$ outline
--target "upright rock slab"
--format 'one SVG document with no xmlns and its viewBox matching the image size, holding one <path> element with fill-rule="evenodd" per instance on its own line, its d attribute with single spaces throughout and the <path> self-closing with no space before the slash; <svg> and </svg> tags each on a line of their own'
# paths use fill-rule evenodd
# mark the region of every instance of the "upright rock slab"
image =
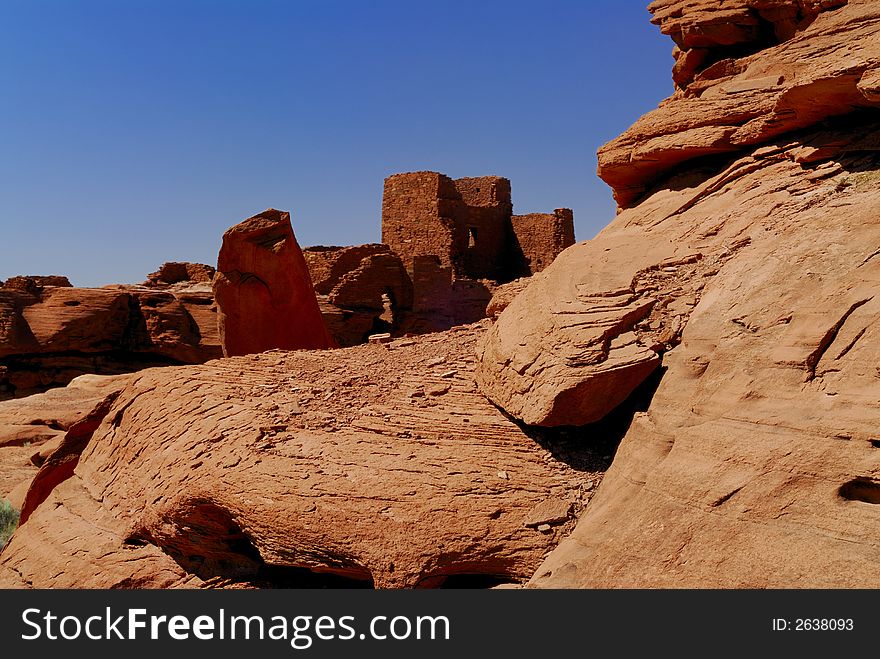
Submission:
<svg viewBox="0 0 880 659">
<path fill-rule="evenodd" d="M 218 309 L 218 324 L 224 356 L 233 356 L 258 353 L 271 349 L 320 349 L 333 347 L 333 343 L 321 314 L 304 257 L 292 230 L 289 213 L 271 208 L 232 227 L 224 233 L 213 288 Z"/>
</svg>

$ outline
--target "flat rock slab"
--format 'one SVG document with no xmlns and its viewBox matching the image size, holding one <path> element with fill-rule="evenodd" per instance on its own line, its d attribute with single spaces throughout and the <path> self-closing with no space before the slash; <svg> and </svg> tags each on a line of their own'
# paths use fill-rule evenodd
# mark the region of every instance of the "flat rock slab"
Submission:
<svg viewBox="0 0 880 659">
<path fill-rule="evenodd" d="M 485 333 L 485 323 L 440 334 L 334 351 L 274 352 L 215 361 L 202 366 L 154 369 L 138 373 L 118 397 L 81 456 L 73 476 L 56 487 L 17 532 L 0 559 L 0 584 L 44 587 L 210 585 L 214 584 L 297 585 L 308 574 L 358 580 L 381 587 L 435 586 L 451 575 L 478 575 L 522 583 L 574 524 L 551 514 L 556 523 L 549 533 L 523 526 L 531 510 L 549 500 L 564 502 L 574 512 L 584 507 L 588 481 L 601 478 L 601 473 L 579 470 L 557 460 L 478 393 L 473 377 L 476 340 Z M 409 397 L 417 387 L 447 389 L 442 396 Z"/>
</svg>

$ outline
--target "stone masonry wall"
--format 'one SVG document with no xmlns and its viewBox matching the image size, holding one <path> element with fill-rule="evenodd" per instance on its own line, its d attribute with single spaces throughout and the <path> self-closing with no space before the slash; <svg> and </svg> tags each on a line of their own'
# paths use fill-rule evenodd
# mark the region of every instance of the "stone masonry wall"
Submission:
<svg viewBox="0 0 880 659">
<path fill-rule="evenodd" d="M 412 269 L 414 256 L 433 255 L 438 257 L 442 266 L 452 267 L 455 278 L 478 278 L 503 279 L 507 269 L 507 249 L 510 238 L 509 222 L 512 211 L 510 181 L 501 177 L 479 177 L 453 180 L 442 174 L 431 172 L 416 172 L 390 176 L 385 182 L 382 215 L 382 238 L 403 260 L 408 269 Z"/>
<path fill-rule="evenodd" d="M 358 268 L 363 260 L 370 256 L 380 254 L 391 254 L 390 248 L 383 244 L 367 244 L 363 245 L 341 247 L 337 246 L 321 246 L 307 247 L 302 250 L 315 289 L 318 294 L 328 295 L 346 274 Z"/>
<path fill-rule="evenodd" d="M 515 244 L 512 254 L 514 259 L 518 261 L 517 268 L 521 277 L 539 272 L 551 264 L 560 253 L 575 242 L 573 218 L 571 209 L 557 209 L 551 214 L 537 213 L 512 216 L 511 220 Z"/>
<path fill-rule="evenodd" d="M 414 256 L 423 255 L 435 255 L 443 266 L 452 266 L 455 237 L 456 208 L 458 204 L 456 188 L 450 178 L 435 172 L 415 172 L 394 175 L 385 179 L 382 210 L 382 241 L 401 257 L 407 269 L 412 269 Z"/>
</svg>

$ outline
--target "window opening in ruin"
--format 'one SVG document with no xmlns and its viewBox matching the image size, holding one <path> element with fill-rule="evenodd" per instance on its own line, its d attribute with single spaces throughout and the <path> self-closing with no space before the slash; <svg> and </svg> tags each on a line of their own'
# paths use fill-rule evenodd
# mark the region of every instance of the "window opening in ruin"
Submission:
<svg viewBox="0 0 880 659">
<path fill-rule="evenodd" d="M 468 227 L 469 239 L 468 248 L 473 248 L 476 246 L 477 234 L 477 227 Z"/>
<path fill-rule="evenodd" d="M 394 322 L 394 304 L 390 293 L 383 293 L 381 297 L 383 312 L 378 318 L 392 326 Z"/>
</svg>

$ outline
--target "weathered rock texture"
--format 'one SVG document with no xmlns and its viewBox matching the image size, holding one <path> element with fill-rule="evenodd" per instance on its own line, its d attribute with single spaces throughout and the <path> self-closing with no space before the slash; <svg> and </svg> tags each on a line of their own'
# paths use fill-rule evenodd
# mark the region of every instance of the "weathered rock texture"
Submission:
<svg viewBox="0 0 880 659">
<path fill-rule="evenodd" d="M 316 349 L 332 347 L 333 343 L 321 314 L 305 260 L 292 230 L 289 213 L 269 209 L 230 228 L 224 233 L 213 288 L 218 308 L 218 324 L 224 356 L 246 355 L 272 349 Z"/>
<path fill-rule="evenodd" d="M 67 387 L 52 389 L 46 393 L 0 402 L 0 499 L 8 498 L 17 509 L 21 509 L 25 495 L 35 474 L 47 457 L 59 447 L 67 431 L 80 422 L 107 397 L 123 388 L 127 375 L 115 376 L 84 375 L 73 380 Z"/>
<path fill-rule="evenodd" d="M 64 277 L 19 277 L 8 280 L 0 290 L 0 398 L 25 395 L 65 384 L 75 377 L 86 373 L 113 374 L 161 364 L 199 363 L 221 356 L 212 293 L 203 285 L 179 285 L 173 290 L 161 291 L 135 286 L 117 286 L 98 289 L 72 288 Z"/>
<path fill-rule="evenodd" d="M 355 246 L 319 246 L 307 247 L 302 250 L 316 293 L 323 295 L 329 295 L 345 276 L 359 268 L 363 260 L 369 257 L 382 254 L 387 254 L 391 252 L 389 246 L 382 244 L 368 244 Z"/>
<path fill-rule="evenodd" d="M 66 276 L 50 275 L 48 276 L 17 276 L 9 278 L 4 282 L 0 282 L 0 289 L 11 290 L 15 290 L 30 293 L 38 293 L 47 287 L 71 287 L 72 285 Z"/>
<path fill-rule="evenodd" d="M 211 284 L 216 269 L 204 264 L 181 262 L 166 262 L 155 272 L 149 274 L 145 286 L 156 288 L 167 288 L 181 283 L 188 284 L 204 283 Z"/>
<path fill-rule="evenodd" d="M 880 459 L 876 442 L 880 410 L 880 382 L 875 366 L 880 358 L 878 289 L 880 265 L 875 256 L 880 240 L 880 153 L 867 158 L 859 152 L 837 156 L 830 167 L 803 168 L 789 151 L 763 158 L 759 169 L 732 181 L 679 216 L 662 223 L 704 234 L 724 218 L 718 235 L 741 233 L 751 240 L 705 284 L 678 346 L 664 357 L 667 373 L 647 413 L 635 418 L 594 505 L 588 509 L 575 533 L 554 552 L 532 582 L 538 586 L 743 587 L 880 587 L 880 562 L 875 541 L 880 529 Z M 664 215 L 643 211 L 639 223 L 652 223 Z"/>
<path fill-rule="evenodd" d="M 0 556 L 0 586 L 66 587 L 98 586 L 304 585 L 323 574 L 383 586 L 432 586 L 466 575 L 518 582 L 532 573 L 545 554 L 567 533 L 601 475 L 605 450 L 567 453 L 572 441 L 534 440 L 478 394 L 473 378 L 475 343 L 485 328 L 471 325 L 445 333 L 335 351 L 278 352 L 214 361 L 203 366 L 148 370 L 133 375 L 93 432 L 72 426 L 63 448 L 45 461 L 46 482 L 76 459 L 72 475 L 50 489 L 35 481 L 27 498 L 41 499 Z M 79 455 L 69 447 L 91 435 Z"/>
<path fill-rule="evenodd" d="M 333 337 L 340 346 L 352 346 L 365 342 L 370 334 L 399 329 L 402 314 L 413 309 L 413 283 L 400 258 L 384 243 L 347 247 L 312 247 L 304 249 L 303 253 L 318 296 L 322 314 Z"/>
<path fill-rule="evenodd" d="M 599 175 L 614 188 L 616 200 L 623 207 L 632 206 L 662 176 L 673 174 L 684 164 L 704 156 L 736 153 L 769 141 L 785 133 L 806 128 L 826 118 L 850 113 L 853 108 L 877 105 L 871 91 L 877 65 L 876 4 L 865 0 L 793 1 L 762 2 L 743 0 L 723 3 L 687 0 L 664 0 L 651 6 L 664 32 L 671 34 L 685 54 L 706 48 L 711 65 L 681 79 L 685 87 L 642 118 L 623 135 L 599 150 Z M 740 58 L 741 49 L 726 50 L 730 46 L 746 46 L 755 53 Z M 772 46 L 781 36 L 788 40 Z M 687 56 L 679 53 L 679 63 Z"/>
<path fill-rule="evenodd" d="M 739 58 L 719 60 L 601 152 L 600 170 L 626 207 L 642 196 L 640 204 L 622 212 L 596 239 L 568 249 L 502 312 L 485 345 L 478 377 L 485 391 L 509 412 L 533 423 L 583 423 L 604 413 L 663 359 L 664 375 L 650 406 L 633 420 L 599 492 L 581 516 L 577 530 L 552 553 L 530 582 L 535 587 L 873 587 L 880 585 L 880 555 L 877 551 L 880 495 L 880 379 L 875 366 L 880 356 L 878 285 L 880 278 L 880 114 L 867 93 L 880 53 L 880 4 L 851 0 L 846 6 L 805 16 L 787 41 Z M 736 30 L 712 2 L 665 2 L 652 5 L 666 32 L 695 36 Z M 788 15 L 807 3 L 733 3 L 723 8 L 750 7 L 743 17 L 771 4 Z M 692 160 L 707 153 L 728 154 L 725 159 Z"/>
</svg>

